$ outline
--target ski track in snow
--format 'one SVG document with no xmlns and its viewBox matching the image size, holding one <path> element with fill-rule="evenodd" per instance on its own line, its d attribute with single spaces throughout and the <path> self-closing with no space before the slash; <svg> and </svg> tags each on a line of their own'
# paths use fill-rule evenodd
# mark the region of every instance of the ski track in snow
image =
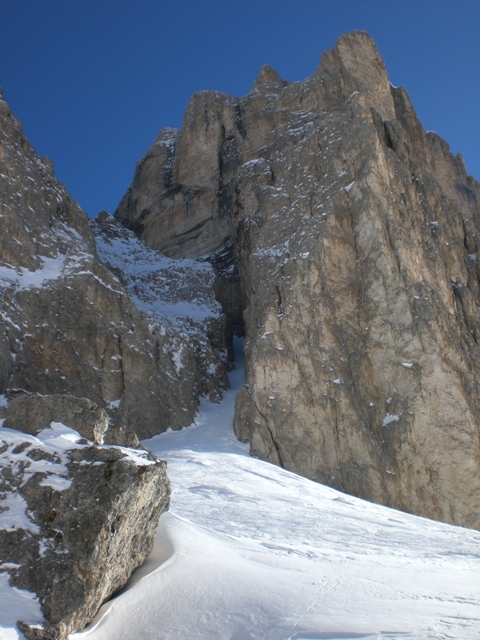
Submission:
<svg viewBox="0 0 480 640">
<path fill-rule="evenodd" d="M 480 533 L 419 518 L 351 497 L 249 456 L 248 447 L 236 441 L 231 428 L 235 393 L 243 382 L 243 369 L 240 365 L 231 375 L 232 389 L 221 404 L 203 403 L 195 425 L 178 432 L 169 431 L 144 443 L 167 461 L 172 485 L 171 512 L 162 515 L 152 555 L 132 577 L 124 590 L 104 606 L 84 633 L 71 636 L 72 640 L 199 639 L 246 640 L 343 639 L 364 638 L 368 640 L 471 639 L 480 637 Z"/>
</svg>

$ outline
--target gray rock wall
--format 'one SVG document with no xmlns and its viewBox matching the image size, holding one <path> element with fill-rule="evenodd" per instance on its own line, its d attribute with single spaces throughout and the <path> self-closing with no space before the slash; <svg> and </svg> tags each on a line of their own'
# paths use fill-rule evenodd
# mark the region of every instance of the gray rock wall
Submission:
<svg viewBox="0 0 480 640">
<path fill-rule="evenodd" d="M 235 433 L 250 440 L 252 454 L 352 494 L 410 512 L 469 527 L 480 528 L 480 388 L 479 314 L 480 302 L 480 185 L 466 173 L 461 157 L 453 158 L 445 141 L 423 129 L 404 89 L 391 87 L 382 59 L 370 37 L 361 31 L 342 36 L 334 49 L 323 54 L 317 71 L 305 81 L 287 84 L 269 67 L 263 68 L 250 93 L 241 100 L 210 92 L 193 96 L 181 132 L 164 132 L 137 167 L 134 182 L 114 214 L 154 248 L 174 256 L 194 256 L 211 253 L 233 244 L 234 261 L 230 280 L 220 278 L 233 321 L 245 335 L 246 383 L 236 402 Z M 215 219 L 222 233 L 210 232 Z M 241 299 L 242 317 L 236 311 Z"/>
<path fill-rule="evenodd" d="M 228 385 L 230 327 L 214 295 L 215 270 L 207 263 L 178 264 L 167 270 L 163 262 L 105 213 L 93 223 L 55 179 L 51 162 L 37 157 L 0 95 L 0 570 L 9 572 L 11 585 L 37 594 L 45 620 L 42 626 L 19 620 L 19 629 L 30 639 L 64 638 L 88 624 L 104 600 L 120 589 L 150 551 L 159 516 L 168 507 L 170 491 L 165 464 L 144 450 L 126 449 L 143 438 L 191 424 L 203 395 L 217 402 Z M 165 307 L 201 311 L 200 318 L 157 312 Z M 137 271 L 143 258 L 147 267 L 145 273 Z"/>
<path fill-rule="evenodd" d="M 68 394 L 94 401 L 110 414 L 111 424 L 116 431 L 107 436 L 117 442 L 131 442 L 133 432 L 140 438 L 150 437 L 171 427 L 175 429 L 191 424 L 198 408 L 201 395 L 207 395 L 217 401 L 228 384 L 226 373 L 228 366 L 222 318 L 213 318 L 203 326 L 196 325 L 188 330 L 167 326 L 139 310 L 116 275 L 100 261 L 88 218 L 54 177 L 51 163 L 36 156 L 23 134 L 20 123 L 12 116 L 4 100 L 0 98 L 0 394 L 13 399 L 17 393 Z"/>
</svg>

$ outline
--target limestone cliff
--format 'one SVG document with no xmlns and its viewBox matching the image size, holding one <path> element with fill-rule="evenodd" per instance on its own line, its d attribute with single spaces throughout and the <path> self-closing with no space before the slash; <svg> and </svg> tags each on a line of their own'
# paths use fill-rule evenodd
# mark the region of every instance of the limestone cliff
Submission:
<svg viewBox="0 0 480 640">
<path fill-rule="evenodd" d="M 23 134 L 20 123 L 12 116 L 5 101 L 0 101 L 0 395 L 10 399 L 24 392 L 47 394 L 64 393 L 91 399 L 109 412 L 113 431 L 106 436 L 120 442 L 122 432 L 148 437 L 172 427 L 177 429 L 192 423 L 202 394 L 218 401 L 222 389 L 228 385 L 225 319 L 207 300 L 201 322 L 186 319 L 168 323 L 166 314 L 156 316 L 141 305 L 142 295 L 134 300 L 120 269 L 102 262 L 97 251 L 97 243 L 103 247 L 114 242 L 123 250 L 123 259 L 128 260 L 129 244 L 113 237 L 112 225 L 103 216 L 91 231 L 86 215 L 56 180 L 50 162 L 36 156 Z M 200 265 L 196 281 L 214 279 L 212 268 Z M 157 292 L 151 286 L 147 293 L 152 304 L 158 299 Z M 180 305 L 187 286 L 174 299 Z M 183 284 L 194 277 L 183 274 Z M 149 277 L 153 278 L 155 269 L 150 268 Z M 188 269 L 195 274 L 195 264 Z"/>
<path fill-rule="evenodd" d="M 252 454 L 349 493 L 393 507 L 464 526 L 480 528 L 480 262 L 480 185 L 466 173 L 461 156 L 453 157 L 445 141 L 421 126 L 405 90 L 391 86 L 382 59 L 370 37 L 362 31 L 342 35 L 334 49 L 323 54 L 315 74 L 301 82 L 287 84 L 269 67 L 263 67 L 250 93 L 241 99 L 204 91 L 193 96 L 180 131 L 164 130 L 138 165 L 133 182 L 114 215 L 153 248 L 176 258 L 210 255 L 219 279 L 219 296 L 238 331 L 245 333 L 246 385 L 237 399 L 235 429 L 240 438 L 250 441 Z M 229 268 L 217 267 L 224 259 Z"/>
</svg>

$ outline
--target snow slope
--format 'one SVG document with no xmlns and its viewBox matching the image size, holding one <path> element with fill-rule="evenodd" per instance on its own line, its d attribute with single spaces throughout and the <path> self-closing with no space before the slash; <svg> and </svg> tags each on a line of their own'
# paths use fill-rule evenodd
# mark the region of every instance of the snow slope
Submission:
<svg viewBox="0 0 480 640">
<path fill-rule="evenodd" d="M 248 456 L 247 448 L 236 441 L 231 428 L 235 393 L 243 381 L 243 370 L 240 366 L 231 376 L 232 388 L 220 406 L 204 402 L 195 425 L 178 433 L 169 431 L 145 443 L 168 462 L 173 491 L 170 512 L 162 516 L 153 553 L 116 598 L 104 605 L 88 629 L 71 639 L 105 640 L 204 639 L 238 640 L 349 639 L 471 639 L 480 637 L 480 536 L 478 532 L 429 521 L 350 497 Z"/>
<path fill-rule="evenodd" d="M 215 275 L 212 267 L 207 261 L 186 259 L 178 260 L 170 259 L 151 249 L 131 231 L 123 226 L 110 215 L 103 221 L 103 231 L 94 219 L 91 223 L 91 229 L 94 234 L 99 257 L 108 268 L 120 278 L 136 307 L 155 320 L 168 326 L 173 325 L 184 330 L 187 325 L 181 321 L 189 316 L 194 322 L 203 322 L 206 318 L 221 315 L 221 305 L 216 301 L 213 286 Z"/>
</svg>

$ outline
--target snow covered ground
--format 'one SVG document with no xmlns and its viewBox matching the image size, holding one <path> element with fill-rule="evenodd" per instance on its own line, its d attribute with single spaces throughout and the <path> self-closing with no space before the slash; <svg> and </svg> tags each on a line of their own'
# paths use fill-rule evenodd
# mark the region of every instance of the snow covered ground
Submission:
<svg viewBox="0 0 480 640">
<path fill-rule="evenodd" d="M 235 393 L 244 380 L 241 365 L 231 374 L 232 388 L 221 405 L 203 403 L 196 425 L 179 432 L 167 432 L 144 443 L 167 461 L 173 489 L 170 513 L 162 515 L 153 553 L 118 596 L 104 606 L 85 633 L 73 635 L 71 640 L 155 640 L 218 639 L 222 640 L 365 639 L 371 640 L 468 639 L 480 638 L 480 533 L 401 513 L 348 496 L 248 456 L 247 447 L 237 442 L 231 428 Z"/>
</svg>

